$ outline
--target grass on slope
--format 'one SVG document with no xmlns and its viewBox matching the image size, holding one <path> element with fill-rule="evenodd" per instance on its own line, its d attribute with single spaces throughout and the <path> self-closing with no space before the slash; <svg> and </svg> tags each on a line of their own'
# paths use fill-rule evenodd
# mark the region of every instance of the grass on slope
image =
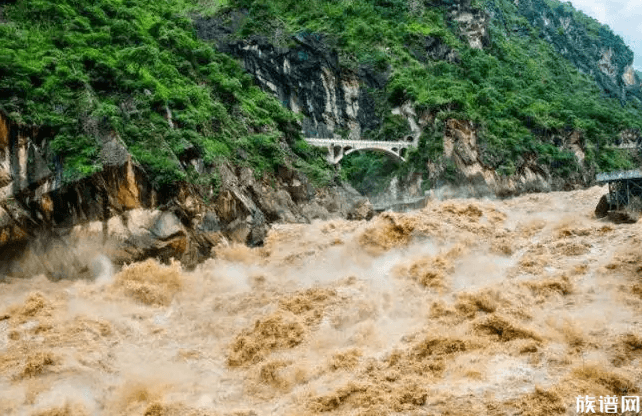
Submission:
<svg viewBox="0 0 642 416">
<path fill-rule="evenodd" d="M 216 175 L 200 176 L 181 162 L 196 152 L 209 166 L 223 159 L 251 165 L 259 173 L 271 170 L 284 162 L 290 152 L 280 144 L 285 138 L 305 160 L 299 159 L 295 163 L 321 184 L 331 177 L 321 154 L 307 147 L 301 140 L 295 115 L 285 109 L 272 97 L 262 92 L 235 61 L 196 39 L 191 20 L 186 15 L 195 6 L 178 0 L 20 0 L 3 8 L 0 32 L 0 108 L 15 121 L 45 127 L 52 137 L 45 145 L 48 161 L 63 160 L 65 181 L 72 181 L 99 171 L 102 167 L 99 159 L 100 137 L 115 129 L 135 158 L 145 167 L 158 187 L 184 180 L 216 183 Z M 166 119 L 170 111 L 174 129 Z"/>
<path fill-rule="evenodd" d="M 426 135 L 423 148 L 409 154 L 409 165 L 398 169 L 425 170 L 425 160 L 439 155 L 429 149 L 440 148 L 444 120 L 450 118 L 470 119 L 479 125 L 484 161 L 501 174 L 513 174 L 523 157 L 533 155 L 557 177 L 569 177 L 584 169 L 601 171 L 633 167 L 630 156 L 607 147 L 623 128 L 642 128 L 642 110 L 639 104 L 630 103 L 624 108 L 618 101 L 602 96 L 593 80 L 581 74 L 547 44 L 525 18 L 518 16 L 516 6 L 508 0 L 484 0 L 475 4 L 502 8 L 506 22 L 490 21 L 491 45 L 483 50 L 472 49 L 458 36 L 455 23 L 448 23 L 445 7 L 431 6 L 416 0 L 312 0 L 303 2 L 294 0 L 229 0 L 227 8 L 246 9 L 249 13 L 237 35 L 263 34 L 274 40 L 274 34 L 323 33 L 332 45 L 338 49 L 342 66 L 349 70 L 364 64 L 382 70 L 391 69 L 391 75 L 384 98 L 379 104 L 385 111 L 410 99 L 417 109 L 431 112 L 436 115 L 435 130 Z M 426 36 L 437 37 L 460 54 L 461 64 L 421 59 L 416 53 Z M 580 166 L 571 152 L 561 149 L 554 139 L 573 130 L 582 132 L 586 156 L 584 166 Z M 375 175 L 389 176 L 389 165 L 373 170 L 373 163 L 379 156 L 365 156 L 351 161 L 350 171 L 361 169 Z M 394 117 L 387 117 L 381 130 L 391 140 L 397 137 Z M 592 26 L 586 29 L 591 33 L 596 30 Z"/>
</svg>

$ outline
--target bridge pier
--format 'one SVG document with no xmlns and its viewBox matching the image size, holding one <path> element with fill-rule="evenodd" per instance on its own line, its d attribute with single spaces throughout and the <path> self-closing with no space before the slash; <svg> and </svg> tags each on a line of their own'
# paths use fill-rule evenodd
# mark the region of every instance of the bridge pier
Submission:
<svg viewBox="0 0 642 416">
<path fill-rule="evenodd" d="M 345 152 L 345 148 L 344 147 L 340 145 L 332 144 L 332 145 L 328 147 L 328 159 L 329 163 L 334 164 L 338 164 L 343 157 Z"/>
</svg>

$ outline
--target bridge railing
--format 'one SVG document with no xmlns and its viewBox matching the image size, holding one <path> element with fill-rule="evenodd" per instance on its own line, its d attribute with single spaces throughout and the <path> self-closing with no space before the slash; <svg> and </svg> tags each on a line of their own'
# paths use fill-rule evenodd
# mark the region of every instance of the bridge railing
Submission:
<svg viewBox="0 0 642 416">
<path fill-rule="evenodd" d="M 368 147 L 409 147 L 413 146 L 413 142 L 401 141 L 379 141 L 357 140 L 328 139 L 304 138 L 310 144 L 321 146 L 328 146 L 335 145 L 339 146 Z"/>
</svg>

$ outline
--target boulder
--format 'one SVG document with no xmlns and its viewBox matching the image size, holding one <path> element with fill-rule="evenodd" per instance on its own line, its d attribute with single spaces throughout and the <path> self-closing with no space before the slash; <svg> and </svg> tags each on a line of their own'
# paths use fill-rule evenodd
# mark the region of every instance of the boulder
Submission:
<svg viewBox="0 0 642 416">
<path fill-rule="evenodd" d="M 158 216 L 150 230 L 153 235 L 158 239 L 164 241 L 182 234 L 186 234 L 184 228 L 176 215 L 172 212 L 163 212 Z"/>
<path fill-rule="evenodd" d="M 363 199 L 356 202 L 349 211 L 346 217 L 351 220 L 370 220 L 374 215 L 374 210 L 373 206 L 368 199 Z"/>
</svg>

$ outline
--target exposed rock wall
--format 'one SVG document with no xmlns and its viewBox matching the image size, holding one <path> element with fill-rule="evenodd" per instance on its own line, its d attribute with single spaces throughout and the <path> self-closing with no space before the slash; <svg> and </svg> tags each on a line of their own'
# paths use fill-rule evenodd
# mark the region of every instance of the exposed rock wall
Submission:
<svg viewBox="0 0 642 416">
<path fill-rule="evenodd" d="M 46 132 L 11 124 L 0 112 L 0 274 L 29 275 L 45 273 L 52 277 L 80 276 L 89 272 L 91 259 L 101 252 L 117 263 L 131 262 L 149 257 L 158 257 L 166 261 L 173 257 L 188 265 L 193 265 L 212 255 L 218 245 L 234 243 L 261 245 L 271 223 L 304 222 L 335 217 L 363 219 L 372 215 L 372 209 L 364 198 L 347 185 L 316 190 L 304 176 L 284 166 L 271 179 L 257 180 L 251 170 L 224 164 L 217 167 L 223 182 L 213 201 L 206 203 L 196 189 L 187 184 L 178 184 L 172 193 L 155 191 L 142 168 L 135 163 L 115 134 L 107 134 L 103 139 L 101 154 L 103 163 L 102 171 L 84 179 L 64 184 L 60 179 L 61 166 L 47 166 L 41 153 L 47 146 Z"/>
<path fill-rule="evenodd" d="M 470 0 L 457 0 L 455 1 L 446 1 L 446 4 L 449 8 L 448 19 L 456 24 L 459 29 L 459 34 L 468 41 L 470 47 L 477 49 L 482 49 L 490 45 L 490 36 L 488 28 L 490 16 L 483 10 L 472 7 Z"/>
<path fill-rule="evenodd" d="M 322 34 L 302 33 L 287 38 L 288 46 L 276 47 L 273 39 L 254 36 L 238 41 L 233 35 L 245 15 L 241 10 L 224 16 L 209 18 L 195 18 L 197 33 L 201 39 L 215 41 L 219 50 L 242 60 L 245 70 L 252 74 L 263 89 L 271 92 L 287 107 L 293 111 L 304 115 L 302 126 L 305 137 L 362 139 L 376 135 L 383 122 L 382 114 L 386 112 L 376 100 L 373 91 L 382 91 L 386 86 L 390 72 L 385 68 L 374 68 L 362 65 L 357 69 L 349 70 L 340 65 L 338 53 Z M 455 5 L 450 17 L 459 22 L 464 36 L 473 44 L 480 46 L 488 42 L 483 11 Z M 443 60 L 454 63 L 460 62 L 459 54 L 437 37 L 425 36 L 412 44 L 406 45 L 419 60 Z M 418 137 L 410 119 L 396 109 L 388 109 L 405 117 L 414 136 Z M 400 140 L 402 137 L 386 137 L 385 140 Z"/>
<path fill-rule="evenodd" d="M 473 6 L 471 0 L 427 0 L 426 5 L 430 7 L 441 7 L 447 10 L 446 18 L 450 25 L 457 29 L 458 35 L 469 43 L 470 47 L 477 49 L 482 49 L 490 45 L 490 35 L 489 31 L 490 15 L 484 10 Z"/>
<path fill-rule="evenodd" d="M 434 181 L 442 178 L 450 161 L 457 169 L 457 177 L 454 182 L 458 184 L 458 194 L 464 194 L 470 196 L 496 195 L 501 197 L 517 195 L 526 192 L 568 191 L 591 185 L 594 181 L 594 172 L 579 170 L 564 177 L 553 174 L 549 166 L 541 164 L 536 153 L 526 153 L 517 160 L 514 173 L 510 175 L 501 175 L 484 162 L 478 140 L 478 126 L 469 121 L 452 119 L 446 121 L 444 140 L 443 160 L 441 164 L 429 163 L 430 179 Z M 552 138 L 562 150 L 572 152 L 575 156 L 577 162 L 581 163 L 585 155 L 584 140 L 580 131 L 571 130 L 557 134 Z"/>
<path fill-rule="evenodd" d="M 294 111 L 305 115 L 303 122 L 304 135 L 308 137 L 340 137 L 340 132 L 353 139 L 358 139 L 369 131 L 377 130 L 381 122 L 376 114 L 374 99 L 368 92 L 368 88 L 382 89 L 387 81 L 388 74 L 384 71 L 380 73 L 364 68 L 354 72 L 340 68 L 337 51 L 329 47 L 321 35 L 305 33 L 296 35 L 291 39 L 294 44 L 289 47 L 277 47 L 264 38 L 254 37 L 241 41 L 234 40 L 229 36 L 233 29 L 233 24 L 224 24 L 222 18 L 195 19 L 198 34 L 201 39 L 217 41 L 219 50 L 241 59 L 246 70 L 253 75 L 264 90 L 272 92 L 287 107 Z M 235 13 L 236 19 L 242 18 Z"/>
<path fill-rule="evenodd" d="M 527 157 L 523 158 L 514 175 L 503 177 L 497 174 L 495 170 L 488 167 L 483 163 L 477 141 L 477 128 L 472 122 L 452 119 L 446 122 L 444 138 L 444 157 L 453 161 L 465 180 L 466 185 L 471 188 L 469 193 L 476 194 L 494 194 L 504 196 L 517 194 L 522 192 L 535 191 L 551 191 L 551 179 L 549 173 L 537 164 L 535 158 Z"/>
</svg>

